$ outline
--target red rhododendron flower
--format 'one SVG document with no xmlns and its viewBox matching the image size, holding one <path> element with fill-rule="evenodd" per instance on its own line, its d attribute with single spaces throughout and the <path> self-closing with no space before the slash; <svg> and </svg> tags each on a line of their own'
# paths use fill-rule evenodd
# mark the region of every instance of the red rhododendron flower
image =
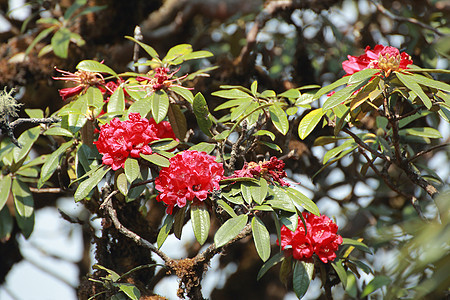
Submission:
<svg viewBox="0 0 450 300">
<path fill-rule="evenodd" d="M 348 55 L 348 59 L 342 63 L 343 68 L 348 76 L 359 71 L 370 68 L 383 70 L 388 77 L 390 72 L 400 70 L 406 69 L 408 65 L 412 64 L 413 62 L 408 54 L 404 52 L 401 53 L 397 48 L 389 46 L 376 45 L 372 51 L 368 45 L 366 48 L 364 54 L 357 57 Z"/>
<path fill-rule="evenodd" d="M 102 126 L 100 130 L 100 134 L 97 142 L 94 142 L 99 152 L 103 155 L 102 160 L 103 164 L 111 165 L 113 170 L 123 167 L 126 160 L 129 156 L 136 158 L 140 157 L 140 153 L 147 154 L 151 154 L 152 150 L 148 144 L 153 141 L 165 138 L 170 138 L 174 137 L 173 130 L 170 134 L 171 127 L 169 122 L 161 122 L 157 124 L 152 120 L 150 121 L 145 118 L 141 118 L 140 113 L 129 113 L 129 120 L 121 121 L 117 118 L 113 118 L 109 123 Z"/>
<path fill-rule="evenodd" d="M 178 154 L 171 158 L 169 167 L 162 168 L 159 175 L 155 181 L 155 187 L 160 193 L 157 197 L 157 201 L 163 201 L 167 206 L 167 213 L 171 214 L 175 206 L 184 207 L 188 201 L 204 201 L 210 193 L 215 189 L 220 189 L 219 182 L 222 178 L 224 171 L 222 164 L 216 162 L 214 157 L 204 152 L 192 151 L 188 150 Z"/>
<path fill-rule="evenodd" d="M 77 83 L 77 86 L 69 88 L 66 88 L 59 90 L 60 95 L 64 101 L 71 97 L 75 96 L 81 93 L 86 91 L 88 87 L 92 86 L 101 87 L 102 84 L 104 84 L 104 78 L 100 73 L 87 71 L 79 70 L 73 73 L 55 68 L 58 71 L 64 76 L 60 77 L 53 77 L 54 80 L 63 80 L 67 82 L 72 82 Z"/>
<path fill-rule="evenodd" d="M 284 170 L 285 162 L 274 157 L 271 157 L 269 161 L 263 161 L 258 163 L 254 162 L 245 163 L 244 167 L 240 170 L 235 171 L 233 176 L 228 178 L 243 177 L 260 178 L 261 176 L 270 182 L 276 181 L 282 185 L 280 186 L 288 186 L 290 185 L 281 178 L 286 177 L 286 173 Z"/>
<path fill-rule="evenodd" d="M 304 212 L 302 214 L 305 220 L 306 226 L 306 235 L 304 225 L 299 216 L 297 229 L 293 232 L 285 226 L 283 225 L 281 229 L 281 245 L 283 250 L 290 246 L 294 259 L 301 260 L 306 260 L 312 257 L 314 252 L 322 262 L 326 263 L 329 261 L 333 261 L 336 257 L 335 253 L 343 240 L 341 236 L 337 234 L 338 227 L 331 219 L 324 215 L 320 216 Z"/>
</svg>

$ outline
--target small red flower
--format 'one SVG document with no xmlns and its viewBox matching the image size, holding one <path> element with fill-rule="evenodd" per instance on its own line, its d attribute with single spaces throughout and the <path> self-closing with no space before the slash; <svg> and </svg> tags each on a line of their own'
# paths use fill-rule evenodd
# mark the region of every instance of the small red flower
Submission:
<svg viewBox="0 0 450 300">
<path fill-rule="evenodd" d="M 376 45 L 372 51 L 368 45 L 366 48 L 365 53 L 357 57 L 348 55 L 348 60 L 344 61 L 342 64 L 344 71 L 349 75 L 362 70 L 371 68 L 372 69 L 380 69 L 384 71 L 387 77 L 393 71 L 406 69 L 413 62 L 410 56 L 404 52 L 401 53 L 397 48 L 389 46 Z"/>
<path fill-rule="evenodd" d="M 140 157 L 140 153 L 147 154 L 151 154 L 152 150 L 148 144 L 153 141 L 174 136 L 173 131 L 170 134 L 169 130 L 171 129 L 169 122 L 162 122 L 156 126 L 154 120 L 149 121 L 145 118 L 141 118 L 140 113 L 129 113 L 129 120 L 121 121 L 117 118 L 113 118 L 109 123 L 102 126 L 100 130 L 98 141 L 94 142 L 99 152 L 103 154 L 102 161 L 104 165 L 111 165 L 113 170 L 123 167 L 126 160 L 129 156 L 136 158 Z M 159 128 L 164 125 L 164 131 Z"/>
<path fill-rule="evenodd" d="M 62 73 L 62 77 L 53 77 L 54 80 L 63 80 L 67 82 L 72 82 L 77 83 L 77 86 L 70 88 L 66 88 L 59 90 L 60 95 L 64 101 L 71 97 L 78 95 L 84 92 L 91 86 L 101 87 L 105 82 L 103 77 L 100 73 L 87 71 L 79 70 L 73 73 L 55 68 L 58 72 Z"/>
<path fill-rule="evenodd" d="M 329 261 L 333 261 L 336 257 L 336 252 L 340 244 L 342 244 L 343 240 L 341 236 L 337 234 L 338 227 L 331 219 L 324 215 L 318 216 L 304 212 L 302 214 L 305 220 L 306 226 L 306 235 L 304 224 L 299 216 L 297 229 L 293 232 L 285 226 L 283 225 L 281 229 L 281 245 L 283 250 L 288 250 L 290 246 L 294 259 L 301 260 L 306 260 L 312 257 L 314 252 L 322 262 L 326 263 Z"/>
<path fill-rule="evenodd" d="M 135 78 L 139 82 L 147 81 L 149 83 L 145 84 L 150 87 L 152 91 L 157 91 L 163 89 L 169 88 L 170 86 L 174 86 L 173 82 L 176 82 L 188 76 L 186 75 L 180 77 L 172 79 L 172 77 L 180 70 L 178 69 L 170 74 L 169 68 L 159 67 L 154 69 L 154 73 L 150 76 L 139 76 Z"/>
<path fill-rule="evenodd" d="M 192 151 L 188 150 L 178 154 L 171 158 L 169 167 L 162 168 L 159 175 L 155 181 L 155 188 L 160 192 L 156 200 L 164 202 L 167 206 L 167 213 L 172 214 L 174 206 L 184 207 L 188 201 L 204 201 L 211 191 L 220 189 L 219 182 L 222 179 L 224 171 L 222 164 L 216 162 L 214 157 L 204 152 Z"/>
<path fill-rule="evenodd" d="M 286 177 L 286 173 L 284 170 L 285 162 L 274 157 L 271 157 L 269 161 L 263 161 L 258 163 L 252 162 L 246 163 L 242 169 L 235 171 L 233 176 L 228 178 L 245 177 L 258 178 L 262 177 L 271 182 L 276 181 L 282 186 L 288 186 L 290 185 L 281 178 Z"/>
</svg>

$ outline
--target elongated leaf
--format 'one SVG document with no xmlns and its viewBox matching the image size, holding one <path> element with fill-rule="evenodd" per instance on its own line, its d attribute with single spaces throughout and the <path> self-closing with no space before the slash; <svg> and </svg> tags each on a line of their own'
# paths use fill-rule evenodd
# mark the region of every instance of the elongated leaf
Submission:
<svg viewBox="0 0 450 300">
<path fill-rule="evenodd" d="M 157 52 L 150 46 L 137 40 L 130 36 L 126 36 L 124 37 L 136 43 L 142 47 L 152 58 L 157 58 L 159 57 Z"/>
<path fill-rule="evenodd" d="M 219 228 L 214 237 L 214 240 L 216 247 L 221 247 L 238 235 L 242 231 L 246 225 L 248 220 L 248 216 L 243 214 L 236 217 L 228 220 Z"/>
<path fill-rule="evenodd" d="M 195 114 L 197 121 L 198 125 L 202 132 L 211 137 L 210 129 L 212 125 L 212 121 L 210 119 L 210 113 L 205 99 L 201 93 L 197 93 L 194 98 L 193 105 L 194 114 Z"/>
<path fill-rule="evenodd" d="M 179 59 L 186 55 L 192 52 L 192 46 L 188 44 L 179 44 L 169 49 L 169 50 L 166 55 L 163 59 L 162 61 L 165 62 L 172 62 L 176 64 L 183 62 L 183 59 Z"/>
<path fill-rule="evenodd" d="M 303 117 L 299 124 L 298 131 L 299 136 L 302 140 L 304 139 L 310 134 L 320 121 L 323 115 L 325 114 L 322 108 L 318 108 L 309 112 L 308 114 Z"/>
<path fill-rule="evenodd" d="M 170 214 L 168 214 L 164 220 L 163 224 L 158 234 L 157 238 L 157 242 L 158 248 L 162 248 L 161 247 L 168 236 L 169 235 L 173 225 L 174 221 L 174 215 Z"/>
<path fill-rule="evenodd" d="M 200 143 L 193 146 L 188 149 L 189 150 L 203 151 L 209 154 L 214 151 L 214 150 L 216 146 L 217 145 L 209 143 L 203 142 Z"/>
<path fill-rule="evenodd" d="M 446 92 L 450 92 L 450 85 L 444 82 L 438 81 L 424 76 L 422 75 L 416 74 L 411 76 L 414 81 L 422 85 L 438 89 Z"/>
<path fill-rule="evenodd" d="M 7 206 L 3 207 L 3 209 L 0 209 L 0 240 L 4 241 L 8 241 L 10 239 L 12 230 L 14 225 L 12 216 L 11 215 Z"/>
<path fill-rule="evenodd" d="M 238 119 L 242 118 L 246 111 L 248 107 L 252 104 L 252 100 L 251 99 L 247 100 L 243 100 L 245 99 L 241 100 L 241 104 L 237 107 L 232 110 L 231 115 L 231 121 L 234 121 Z"/>
<path fill-rule="evenodd" d="M 414 79 L 414 76 L 408 75 L 398 72 L 396 72 L 397 77 L 406 87 L 414 92 L 422 101 L 425 106 L 429 109 L 430 109 L 432 105 L 431 101 L 427 95 L 426 95 L 422 89 L 419 84 L 418 85 Z"/>
<path fill-rule="evenodd" d="M 68 130 L 59 126 L 53 126 L 49 128 L 44 132 L 44 135 L 53 135 L 60 136 L 73 137 L 73 134 Z"/>
<path fill-rule="evenodd" d="M 170 163 L 170 161 L 166 158 L 163 156 L 154 153 L 149 155 L 141 154 L 140 155 L 141 157 L 150 162 L 156 165 L 163 167 L 169 167 Z"/>
<path fill-rule="evenodd" d="M 152 102 L 153 96 L 148 96 L 150 97 L 146 97 L 133 103 L 128 110 L 128 115 L 131 113 L 136 113 L 136 112 L 140 113 L 141 117 L 146 117 L 147 115 L 150 111 L 152 106 Z"/>
<path fill-rule="evenodd" d="M 325 164 L 332 158 L 336 156 L 343 151 L 348 148 L 353 146 L 356 143 L 352 140 L 348 140 L 342 144 L 326 152 L 323 158 L 323 164 Z"/>
<path fill-rule="evenodd" d="M 45 38 L 53 31 L 57 28 L 56 26 L 52 26 L 50 27 L 45 29 L 40 32 L 26 49 L 25 54 L 28 55 L 35 45 Z"/>
<path fill-rule="evenodd" d="M 219 206 L 223 208 L 223 210 L 224 210 L 232 217 L 237 217 L 237 215 L 234 211 L 226 202 L 222 200 L 218 200 L 217 203 Z"/>
<path fill-rule="evenodd" d="M 202 201 L 200 204 L 195 204 L 191 206 L 191 221 L 194 233 L 195 236 L 198 242 L 202 245 L 204 244 L 208 236 L 210 227 L 210 216 L 207 207 Z"/>
<path fill-rule="evenodd" d="M 275 104 L 275 105 L 270 106 L 269 109 L 271 120 L 273 124 L 278 131 L 284 135 L 288 132 L 289 128 L 289 124 L 286 113 L 280 106 Z"/>
<path fill-rule="evenodd" d="M 284 210 L 280 212 L 280 222 L 289 229 L 294 232 L 297 229 L 298 225 L 298 221 L 299 217 L 297 213 L 295 212 L 289 212 L 285 210 Z"/>
<path fill-rule="evenodd" d="M 59 164 L 60 159 L 67 149 L 71 147 L 73 143 L 73 141 L 69 141 L 69 142 L 64 143 L 54 152 L 49 156 L 47 158 L 43 166 L 42 167 L 39 181 L 38 186 L 38 188 L 42 187 L 45 182 L 50 178 L 57 168 Z"/>
<path fill-rule="evenodd" d="M 348 82 L 350 77 L 349 76 L 345 76 L 330 84 L 318 90 L 314 96 L 314 98 L 315 100 L 319 98 L 323 95 L 328 93 L 338 87 L 347 83 Z"/>
<path fill-rule="evenodd" d="M 185 116 L 178 105 L 174 104 L 170 104 L 169 106 L 168 113 L 167 115 L 173 131 L 176 137 L 177 138 L 182 141 L 185 139 L 187 131 L 187 122 Z"/>
<path fill-rule="evenodd" d="M 351 75 L 349 79 L 347 84 L 350 85 L 362 82 L 363 81 L 367 80 L 374 76 L 375 74 L 379 72 L 379 70 L 377 69 L 364 69 L 366 70 L 359 71 Z"/>
<path fill-rule="evenodd" d="M 213 56 L 214 55 L 210 52 L 205 50 L 200 50 L 202 51 L 195 51 L 188 54 L 184 56 L 184 59 L 185 61 L 190 60 L 204 58 Z"/>
<path fill-rule="evenodd" d="M 87 3 L 87 0 L 75 0 L 71 6 L 67 8 L 64 14 L 64 19 L 67 20 L 72 17 L 75 12 L 80 8 Z"/>
<path fill-rule="evenodd" d="M 385 276 L 376 276 L 369 284 L 365 287 L 361 295 L 361 297 L 365 297 L 378 289 L 386 285 L 390 284 L 392 280 L 389 277 Z"/>
<path fill-rule="evenodd" d="M 14 160 L 16 163 L 23 159 L 29 152 L 35 141 L 38 139 L 40 131 L 40 126 L 37 126 L 27 130 L 20 135 L 18 139 L 19 144 L 23 147 L 21 148 L 15 147 L 14 149 L 13 156 Z"/>
<path fill-rule="evenodd" d="M 278 253 L 271 257 L 269 260 L 265 262 L 259 271 L 257 277 L 258 282 L 259 280 L 259 279 L 266 274 L 268 270 L 277 264 L 283 261 L 285 257 L 284 252 L 278 252 Z"/>
<path fill-rule="evenodd" d="M 314 273 L 314 263 L 309 263 L 301 261 L 295 261 L 293 275 L 293 288 L 296 295 L 300 300 L 304 296 L 308 289 L 311 280 Z"/>
<path fill-rule="evenodd" d="M 176 238 L 180 240 L 181 239 L 182 231 L 184 224 L 185 219 L 185 215 L 187 207 L 186 206 L 184 207 L 179 209 L 176 213 L 174 219 L 173 231 Z"/>
<path fill-rule="evenodd" d="M 92 72 L 106 73 L 114 76 L 118 78 L 118 76 L 116 72 L 109 67 L 102 63 L 92 60 L 82 60 L 76 67 L 77 69 Z"/>
<path fill-rule="evenodd" d="M 270 137 L 273 142 L 275 138 L 275 134 L 270 131 L 264 130 L 258 130 L 257 132 L 252 135 L 256 136 L 260 136 L 265 135 Z"/>
<path fill-rule="evenodd" d="M 349 99 L 351 95 L 365 85 L 366 85 L 370 78 L 369 78 L 359 83 L 356 83 L 352 85 L 350 85 L 338 91 L 329 97 L 325 102 L 322 108 L 325 111 L 329 110 L 342 103 Z"/>
<path fill-rule="evenodd" d="M 104 177 L 106 174 L 111 168 L 109 167 L 107 168 L 101 167 L 93 173 L 91 177 L 80 183 L 74 195 L 74 198 L 76 202 L 80 201 L 87 197 L 89 194 L 97 185 Z"/>
<path fill-rule="evenodd" d="M 116 180 L 116 185 L 119 191 L 125 196 L 127 196 L 129 191 L 129 187 L 130 185 L 124 172 L 118 174 Z"/>
<path fill-rule="evenodd" d="M 11 184 L 11 176 L 6 175 L 1 177 L 0 178 L 0 211 L 2 210 L 10 194 Z"/>
<path fill-rule="evenodd" d="M 318 208 L 316 204 L 302 193 L 296 189 L 294 188 L 288 187 L 287 190 L 294 204 L 298 209 L 301 207 L 314 214 L 320 217 L 320 213 Z"/>
<path fill-rule="evenodd" d="M 117 285 L 121 291 L 125 293 L 130 299 L 135 300 L 139 300 L 141 295 L 140 291 L 139 290 L 135 285 L 127 283 L 119 283 L 121 284 L 117 284 Z"/>
<path fill-rule="evenodd" d="M 193 102 L 194 96 L 190 90 L 186 88 L 179 86 L 172 86 L 168 89 L 174 92 L 192 104 Z"/>
<path fill-rule="evenodd" d="M 270 187 L 274 195 L 274 199 L 266 201 L 266 205 L 267 204 L 273 207 L 273 208 L 280 209 L 290 212 L 296 212 L 296 209 L 291 199 L 289 193 L 288 195 L 284 188 L 281 188 L 275 185 L 271 185 Z"/>
<path fill-rule="evenodd" d="M 71 32 L 68 28 L 62 27 L 57 31 L 56 31 L 51 40 L 51 45 L 55 54 L 56 55 L 62 58 L 67 58 L 68 54 L 68 49 L 70 41 L 71 33 Z"/>
<path fill-rule="evenodd" d="M 151 107 L 153 117 L 156 122 L 157 123 L 161 122 L 166 116 L 168 112 L 169 106 L 169 100 L 168 96 L 165 91 L 161 90 L 154 92 L 153 97 L 153 99 L 151 103 L 152 105 L 152 109 Z"/>
<path fill-rule="evenodd" d="M 125 110 L 125 100 L 123 88 L 119 86 L 114 92 L 111 96 L 107 105 L 107 111 L 108 113 L 115 112 L 122 112 L 122 114 Z"/>
<path fill-rule="evenodd" d="M 260 180 L 259 185 L 254 185 L 254 184 L 249 186 L 252 197 L 255 202 L 259 204 L 263 204 L 262 203 L 266 197 L 268 190 L 268 185 L 267 181 L 263 178 L 261 176 Z"/>
<path fill-rule="evenodd" d="M 343 266 L 342 267 L 342 262 L 341 260 L 337 260 L 331 263 L 332 266 L 335 270 L 337 274 L 343 285 L 344 289 L 346 289 L 347 283 L 347 274 Z"/>
<path fill-rule="evenodd" d="M 138 176 L 140 172 L 140 168 L 137 160 L 133 158 L 129 157 L 130 158 L 127 158 L 125 162 L 124 167 L 125 174 L 129 183 L 132 183 Z"/>
<path fill-rule="evenodd" d="M 348 238 L 343 238 L 343 241 L 342 246 L 347 245 L 352 246 L 364 252 L 371 254 L 373 254 L 373 253 L 368 246 L 363 243 L 359 241 Z"/>
<path fill-rule="evenodd" d="M 440 132 L 436 129 L 428 127 L 416 127 L 414 128 L 408 128 L 399 130 L 399 135 L 402 136 L 410 135 L 415 136 L 431 138 L 442 138 L 442 136 Z"/>
<path fill-rule="evenodd" d="M 253 201 L 251 191 L 251 185 L 255 185 L 254 183 L 250 182 L 243 182 L 241 185 L 241 192 L 244 199 L 246 203 L 250 205 L 252 202 Z"/>
<path fill-rule="evenodd" d="M 12 192 L 14 197 L 14 201 L 16 214 L 16 219 L 21 230 L 26 239 L 31 235 L 34 227 L 34 202 L 33 197 L 29 188 L 27 184 L 15 178 L 12 182 Z"/>
<path fill-rule="evenodd" d="M 249 99 L 253 99 L 254 98 L 250 95 L 238 89 L 230 89 L 228 90 L 220 90 L 212 93 L 211 95 L 223 98 L 230 99 L 245 99 L 245 98 Z"/>
<path fill-rule="evenodd" d="M 257 216 L 254 216 L 251 223 L 252 227 L 252 233 L 255 246 L 257 250 L 258 254 L 263 261 L 266 261 L 270 256 L 270 237 L 269 233 L 264 224 Z"/>
</svg>

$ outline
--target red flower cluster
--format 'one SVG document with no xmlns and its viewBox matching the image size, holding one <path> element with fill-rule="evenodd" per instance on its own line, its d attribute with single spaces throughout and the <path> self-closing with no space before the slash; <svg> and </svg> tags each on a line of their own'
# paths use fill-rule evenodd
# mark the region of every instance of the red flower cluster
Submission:
<svg viewBox="0 0 450 300">
<path fill-rule="evenodd" d="M 204 152 L 192 151 L 188 150 L 178 154 L 171 158 L 169 167 L 162 168 L 159 175 L 156 179 L 155 183 L 155 187 L 160 193 L 157 197 L 157 201 L 163 201 L 167 206 L 167 213 L 171 214 L 175 205 L 179 207 L 184 207 L 188 201 L 202 201 L 206 199 L 208 194 L 214 190 L 220 188 L 219 182 L 222 178 L 224 171 L 222 164 L 216 162 L 214 157 Z"/>
<path fill-rule="evenodd" d="M 380 69 L 384 71 L 387 77 L 393 71 L 406 69 L 408 65 L 412 64 L 413 62 L 410 56 L 404 52 L 401 53 L 397 48 L 389 46 L 376 45 L 372 51 L 368 45 L 366 48 L 364 54 L 357 57 L 348 55 L 348 59 L 342 63 L 343 68 L 348 76 L 356 72 L 366 69 Z"/>
<path fill-rule="evenodd" d="M 152 77 L 144 76 L 140 76 L 136 77 L 136 80 L 140 82 L 148 80 L 148 85 L 155 91 L 167 88 L 173 85 L 172 82 L 178 80 L 187 76 L 187 75 L 184 76 L 180 78 L 171 79 L 178 70 L 175 71 L 169 74 L 169 68 L 158 67 L 160 68 L 154 68 L 154 73 Z"/>
<path fill-rule="evenodd" d="M 271 157 L 269 161 L 263 161 L 258 163 L 254 162 L 245 163 L 244 167 L 240 170 L 235 171 L 233 176 L 229 178 L 244 177 L 258 178 L 262 177 L 271 182 L 276 181 L 282 186 L 288 186 L 290 185 L 281 178 L 286 177 L 286 173 L 284 170 L 285 162 L 274 157 Z"/>
<path fill-rule="evenodd" d="M 129 120 L 121 121 L 117 118 L 113 118 L 109 123 L 102 126 L 100 130 L 100 134 L 97 142 L 94 142 L 99 152 L 103 155 L 102 160 L 104 165 L 111 165 L 113 170 L 123 167 L 126 160 L 129 156 L 136 158 L 140 157 L 140 153 L 147 154 L 151 154 L 152 150 L 148 144 L 153 141 L 165 138 L 175 138 L 169 122 L 164 121 L 157 124 L 153 119 L 149 120 L 142 118 L 139 113 L 129 113 Z"/>
<path fill-rule="evenodd" d="M 306 260 L 312 257 L 313 253 L 316 253 L 320 260 L 325 263 L 329 261 L 333 261 L 336 257 L 335 251 L 337 251 L 338 247 L 343 241 L 342 237 L 337 234 L 338 227 L 331 219 L 324 215 L 319 217 L 313 214 L 302 212 L 306 225 L 306 235 L 303 223 L 299 216 L 298 226 L 295 232 L 293 232 L 285 226 L 283 225 L 281 229 L 281 245 L 283 250 L 288 246 L 292 247 L 292 252 L 294 259 L 301 260 Z"/>
<path fill-rule="evenodd" d="M 90 86 L 94 86 L 98 87 L 104 84 L 104 80 L 103 76 L 99 73 L 80 70 L 73 73 L 55 68 L 58 72 L 62 73 L 63 77 L 53 77 L 54 80 L 63 80 L 67 82 L 72 82 L 77 83 L 77 86 L 69 88 L 65 88 L 58 91 L 60 95 L 64 101 L 71 97 L 78 95 L 81 93 L 86 91 Z"/>
</svg>

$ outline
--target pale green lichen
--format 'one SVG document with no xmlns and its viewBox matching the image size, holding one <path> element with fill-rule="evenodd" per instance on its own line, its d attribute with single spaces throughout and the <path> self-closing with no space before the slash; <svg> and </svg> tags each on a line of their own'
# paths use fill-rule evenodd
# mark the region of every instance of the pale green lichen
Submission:
<svg viewBox="0 0 450 300">
<path fill-rule="evenodd" d="M 17 102 L 17 101 L 12 95 L 15 89 L 11 89 L 8 93 L 6 87 L 5 87 L 3 91 L 0 91 L 0 122 L 8 122 L 9 120 L 9 116 L 14 117 L 18 117 L 17 111 L 19 110 L 22 105 L 22 104 Z"/>
</svg>

